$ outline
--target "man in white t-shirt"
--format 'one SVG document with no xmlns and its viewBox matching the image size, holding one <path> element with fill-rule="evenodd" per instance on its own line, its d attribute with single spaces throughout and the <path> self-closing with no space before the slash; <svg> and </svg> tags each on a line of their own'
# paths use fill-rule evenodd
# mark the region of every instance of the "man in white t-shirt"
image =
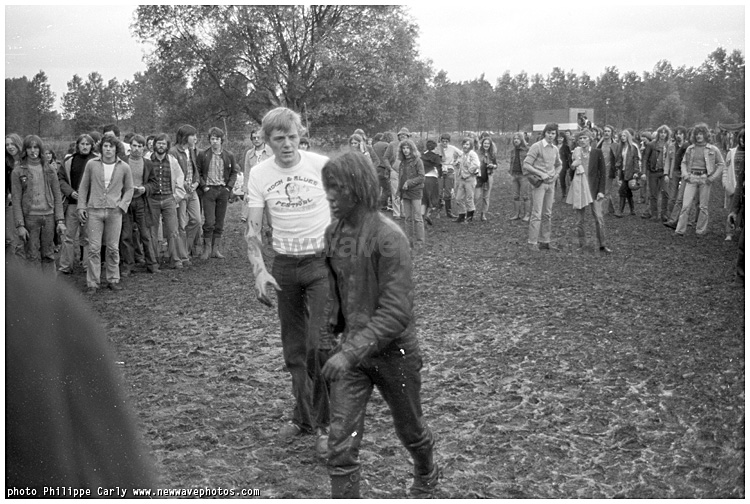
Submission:
<svg viewBox="0 0 750 504">
<path fill-rule="evenodd" d="M 331 344 L 320 339 L 329 287 L 324 251 L 324 233 L 330 222 L 330 211 L 320 172 L 329 158 L 315 153 L 298 150 L 302 128 L 300 116 L 288 108 L 279 107 L 267 113 L 262 122 L 262 133 L 274 156 L 257 164 L 248 172 L 247 189 L 245 199 L 248 209 L 248 223 L 246 235 L 249 259 L 253 267 L 257 297 L 262 303 L 271 306 L 267 291 L 269 285 L 277 290 L 281 335 L 285 364 L 292 377 L 292 390 L 296 402 L 291 423 L 280 429 L 280 435 L 287 439 L 304 434 L 317 434 L 316 449 L 321 457 L 326 455 L 329 419 L 328 390 L 320 371 Z M 268 212 L 273 230 L 273 247 L 276 253 L 271 274 L 267 270 L 263 261 L 260 233 L 264 211 Z"/>
</svg>

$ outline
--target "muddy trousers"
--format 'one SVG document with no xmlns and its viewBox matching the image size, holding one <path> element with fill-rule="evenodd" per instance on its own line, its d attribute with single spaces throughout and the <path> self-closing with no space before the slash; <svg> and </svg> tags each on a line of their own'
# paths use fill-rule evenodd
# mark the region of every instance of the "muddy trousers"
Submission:
<svg viewBox="0 0 750 504">
<path fill-rule="evenodd" d="M 366 406 L 375 385 L 390 408 L 398 438 L 412 456 L 415 475 L 428 475 L 434 468 L 433 453 L 434 441 L 433 436 L 423 419 L 420 399 L 422 359 L 418 352 L 408 351 L 404 354 L 397 350 L 366 359 L 362 364 L 347 372 L 342 378 L 331 383 L 331 423 L 329 433 L 329 448 L 328 469 L 332 484 L 332 497 L 359 497 L 360 472 L 359 449 L 363 437 Z"/>
</svg>

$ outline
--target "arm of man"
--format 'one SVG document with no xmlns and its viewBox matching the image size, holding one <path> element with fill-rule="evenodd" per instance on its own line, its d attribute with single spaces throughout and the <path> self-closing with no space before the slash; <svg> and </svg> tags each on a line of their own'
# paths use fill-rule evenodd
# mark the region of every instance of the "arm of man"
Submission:
<svg viewBox="0 0 750 504">
<path fill-rule="evenodd" d="M 539 170 L 534 167 L 534 163 L 541 154 L 539 145 L 535 143 L 529 149 L 525 158 L 523 162 L 523 170 L 524 174 L 531 174 L 544 179 L 547 177 L 547 174 Z"/>
<path fill-rule="evenodd" d="M 127 213 L 128 209 L 133 197 L 134 191 L 134 185 L 132 176 L 132 172 L 128 164 L 123 163 L 125 169 L 123 176 L 123 191 L 121 199 L 119 204 L 119 208 L 123 210 L 123 213 Z"/>
<path fill-rule="evenodd" d="M 247 254 L 252 267 L 255 278 L 255 287 L 257 299 L 262 303 L 270 307 L 273 306 L 267 294 L 267 289 L 268 285 L 272 286 L 278 291 L 282 290 L 274 278 L 267 270 L 263 259 L 262 250 L 262 245 L 260 235 L 264 208 L 258 207 L 250 207 L 249 211 L 247 228 L 245 234 L 245 238 L 247 245 Z"/>
<path fill-rule="evenodd" d="M 231 193 L 233 189 L 237 179 L 237 175 L 239 171 L 239 168 L 236 161 L 234 155 L 229 152 L 227 156 L 230 169 L 230 173 L 229 178 L 227 182 L 226 187 L 229 191 Z"/>
<path fill-rule="evenodd" d="M 81 181 L 79 185 L 78 194 L 79 193 L 77 211 L 78 217 L 81 223 L 85 223 L 87 219 L 87 210 L 88 194 L 90 187 L 91 167 L 91 163 L 97 160 L 91 160 L 86 163 Z"/>
<path fill-rule="evenodd" d="M 722 177 L 722 175 L 725 169 L 725 163 L 722 155 L 719 149 L 715 146 L 711 146 L 715 156 L 715 167 L 714 171 L 709 178 L 709 183 L 713 184 L 715 182 Z"/>
<path fill-rule="evenodd" d="M 67 159 L 65 162 L 60 164 L 57 171 L 58 182 L 62 195 L 69 198 L 74 191 L 69 182 L 65 168 L 65 163 L 71 162 Z"/>
</svg>

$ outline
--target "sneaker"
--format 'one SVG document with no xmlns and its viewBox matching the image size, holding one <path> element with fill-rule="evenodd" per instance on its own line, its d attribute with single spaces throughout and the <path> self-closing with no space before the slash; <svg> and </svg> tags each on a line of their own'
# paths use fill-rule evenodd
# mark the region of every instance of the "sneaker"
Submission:
<svg viewBox="0 0 750 504">
<path fill-rule="evenodd" d="M 283 440 L 291 440 L 296 437 L 302 435 L 303 433 L 302 429 L 296 424 L 290 422 L 279 429 L 279 438 Z"/>
<path fill-rule="evenodd" d="M 323 428 L 317 428 L 316 431 L 316 438 L 315 447 L 316 453 L 320 459 L 327 459 L 328 455 L 328 434 L 327 429 Z"/>
</svg>

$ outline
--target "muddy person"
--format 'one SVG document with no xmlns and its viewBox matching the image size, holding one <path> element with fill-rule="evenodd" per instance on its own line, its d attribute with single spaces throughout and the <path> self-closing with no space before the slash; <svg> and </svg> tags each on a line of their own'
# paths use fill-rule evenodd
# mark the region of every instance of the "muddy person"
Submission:
<svg viewBox="0 0 750 504">
<path fill-rule="evenodd" d="M 249 171 L 246 198 L 248 209 L 248 225 L 246 229 L 248 256 L 253 268 L 257 298 L 264 304 L 272 306 L 267 291 L 269 286 L 277 289 L 278 305 L 284 361 L 291 376 L 295 405 L 291 422 L 280 429 L 279 436 L 288 440 L 307 434 L 317 434 L 316 449 L 321 457 L 326 455 L 329 417 L 327 386 L 319 371 L 327 351 L 319 340 L 328 294 L 327 270 L 323 253 L 325 242 L 324 233 L 330 222 L 330 212 L 320 173 L 328 158 L 312 152 L 298 150 L 302 128 L 300 116 L 288 108 L 279 107 L 267 113 L 262 122 L 262 133 L 274 156 L 257 164 Z M 263 260 L 260 236 L 264 211 L 268 211 L 273 227 L 273 247 L 276 253 L 271 274 L 267 270 Z"/>
<path fill-rule="evenodd" d="M 327 163 L 323 169 L 323 180 L 334 221 L 326 232 L 326 252 L 332 302 L 329 306 L 328 323 L 323 332 L 341 335 L 340 340 L 321 372 L 331 383 L 331 424 L 328 445 L 328 464 L 333 498 L 358 498 L 360 481 L 359 449 L 363 436 L 366 406 L 375 385 L 390 408 L 398 437 L 414 461 L 414 479 L 409 492 L 415 497 L 429 497 L 435 492 L 438 481 L 438 467 L 433 458 L 434 438 L 423 418 L 420 397 L 422 360 L 417 338 L 413 308 L 414 289 L 409 241 L 397 224 L 378 212 L 379 183 L 374 167 L 359 153 L 350 152 Z"/>
</svg>

